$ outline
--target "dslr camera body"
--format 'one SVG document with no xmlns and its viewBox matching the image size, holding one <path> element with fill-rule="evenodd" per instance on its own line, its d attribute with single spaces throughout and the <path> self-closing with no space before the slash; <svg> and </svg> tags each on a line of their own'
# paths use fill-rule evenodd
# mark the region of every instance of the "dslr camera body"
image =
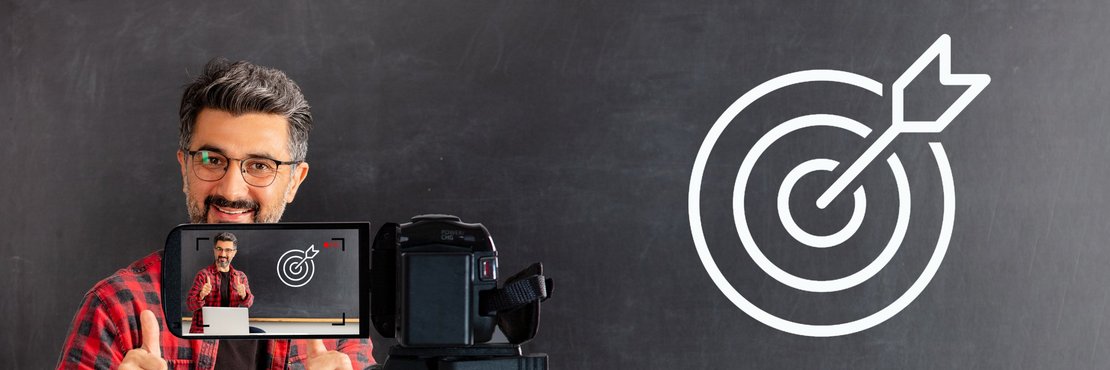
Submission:
<svg viewBox="0 0 1110 370">
<path fill-rule="evenodd" d="M 519 345 L 535 337 L 539 323 L 540 303 L 549 297 L 553 282 L 542 274 L 542 265 L 537 263 L 509 278 L 499 288 L 497 251 L 487 229 L 482 224 L 462 222 L 458 217 L 446 215 L 421 215 L 404 224 L 389 223 L 382 227 L 373 241 L 371 276 L 371 321 L 381 336 L 398 339 L 384 364 L 385 370 L 465 369 L 547 369 L 546 354 L 522 355 Z M 500 328 L 509 343 L 490 343 L 496 328 Z"/>
</svg>

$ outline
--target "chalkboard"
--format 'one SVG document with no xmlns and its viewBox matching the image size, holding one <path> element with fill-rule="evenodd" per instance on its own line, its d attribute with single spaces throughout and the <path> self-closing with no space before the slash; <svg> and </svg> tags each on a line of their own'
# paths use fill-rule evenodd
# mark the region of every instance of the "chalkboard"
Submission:
<svg viewBox="0 0 1110 370">
<path fill-rule="evenodd" d="M 254 301 L 248 312 L 251 319 L 281 318 L 304 319 L 359 319 L 359 257 L 359 241 L 358 230 L 232 230 L 238 241 L 239 248 L 231 263 L 233 268 L 246 274 Z M 187 297 L 198 271 L 214 264 L 213 241 L 217 231 L 182 231 L 182 258 L 181 291 L 182 297 Z M 189 311 L 182 298 L 181 317 L 192 317 L 193 312 Z"/>
<path fill-rule="evenodd" d="M 539 335 L 524 351 L 548 353 L 558 369 L 1027 368 L 1109 368 L 1110 264 L 1110 128 L 1110 3 L 1103 1 L 833 1 L 611 0 L 607 1 L 447 0 L 344 2 L 116 2 L 0 0 L 0 154 L 4 159 L 0 187 L 0 364 L 23 369 L 53 368 L 83 294 L 100 279 L 161 248 L 167 231 L 186 220 L 177 150 L 179 103 L 183 86 L 214 56 L 283 69 L 304 90 L 315 119 L 307 160 L 312 168 L 282 221 L 370 220 L 378 225 L 428 213 L 447 213 L 487 226 L 498 248 L 502 277 L 541 260 L 556 288 L 544 304 Z M 837 232 L 852 218 L 852 197 L 843 196 L 822 211 L 812 200 L 892 124 L 894 82 L 943 35 L 950 35 L 950 73 L 990 75 L 991 81 L 942 132 L 899 135 L 860 176 L 868 206 L 858 234 L 839 247 L 819 249 L 793 242 L 777 210 L 784 178 L 801 163 L 819 157 L 837 161 L 837 168 L 801 177 L 787 203 L 800 228 L 816 235 Z M 879 92 L 840 82 L 802 82 L 766 95 L 736 114 L 707 158 L 699 205 L 703 236 L 722 277 L 753 305 L 787 320 L 828 325 L 866 316 L 894 303 L 927 271 L 951 211 L 949 244 L 929 281 L 901 311 L 867 330 L 827 338 L 799 335 L 772 327 L 739 307 L 735 295 L 726 294 L 699 251 L 690 211 L 692 179 L 700 151 L 730 106 L 757 87 L 793 72 L 836 70 L 876 81 Z M 879 258 L 897 223 L 897 181 L 888 158 L 898 156 L 912 192 L 906 242 L 874 277 L 843 291 L 825 294 L 793 288 L 768 275 L 740 240 L 748 229 L 768 260 L 798 277 L 814 280 L 849 276 Z M 738 229 L 735 191 L 741 165 L 759 139 L 790 118 L 825 113 L 852 118 L 872 131 L 864 136 L 830 127 L 799 130 L 766 149 L 741 195 L 748 226 Z M 941 84 L 941 63 L 933 61 L 904 91 L 907 118 L 936 120 L 968 87 Z M 953 201 L 946 209 L 944 178 L 933 143 L 941 143 L 951 172 Z M 382 361 L 393 341 L 374 335 L 375 356 Z M 265 272 L 273 261 L 243 267 Z"/>
</svg>

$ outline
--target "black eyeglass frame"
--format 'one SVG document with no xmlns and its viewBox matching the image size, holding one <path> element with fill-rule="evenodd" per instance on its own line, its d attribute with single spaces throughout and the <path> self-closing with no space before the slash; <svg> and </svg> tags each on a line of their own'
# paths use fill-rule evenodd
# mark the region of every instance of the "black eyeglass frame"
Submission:
<svg viewBox="0 0 1110 370">
<path fill-rule="evenodd" d="M 240 173 L 244 176 L 244 180 L 248 185 L 256 187 L 267 187 L 273 184 L 277 177 L 277 173 L 281 165 L 287 165 L 291 166 L 302 163 L 304 161 L 280 161 L 272 158 L 264 157 L 250 157 L 241 159 L 229 157 L 222 153 L 211 150 L 182 150 L 188 155 L 189 161 L 186 161 L 191 165 L 196 154 L 203 152 L 208 152 L 218 154 L 226 158 L 229 162 L 224 165 L 223 174 L 218 178 L 210 180 L 205 179 L 195 172 L 195 168 L 191 171 L 200 181 L 213 182 L 220 181 L 223 177 L 227 175 L 231 160 L 238 161 Z M 246 160 L 252 159 L 259 159 L 271 161 L 275 163 L 275 174 L 266 185 L 255 185 L 246 179 L 246 169 L 243 167 Z"/>
</svg>

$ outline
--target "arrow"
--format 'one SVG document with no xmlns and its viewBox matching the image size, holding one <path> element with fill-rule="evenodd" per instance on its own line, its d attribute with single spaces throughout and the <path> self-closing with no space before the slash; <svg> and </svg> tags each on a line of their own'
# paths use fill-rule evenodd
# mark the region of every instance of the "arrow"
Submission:
<svg viewBox="0 0 1110 370">
<path fill-rule="evenodd" d="M 315 256 L 320 252 L 314 248 L 314 244 L 313 244 L 304 251 L 305 258 L 297 265 L 298 268 L 303 265 L 311 259 L 315 257 Z"/>
<path fill-rule="evenodd" d="M 817 200 L 817 207 L 824 210 L 862 171 L 871 162 L 901 133 L 938 133 L 945 129 L 990 82 L 990 76 L 985 74 L 952 74 L 950 70 L 951 54 L 951 40 L 948 34 L 942 34 L 892 85 L 892 125 L 838 178 Z M 936 121 L 905 121 L 904 116 L 904 90 L 935 58 L 939 63 L 939 81 L 944 86 L 968 86 L 965 91 Z"/>
</svg>

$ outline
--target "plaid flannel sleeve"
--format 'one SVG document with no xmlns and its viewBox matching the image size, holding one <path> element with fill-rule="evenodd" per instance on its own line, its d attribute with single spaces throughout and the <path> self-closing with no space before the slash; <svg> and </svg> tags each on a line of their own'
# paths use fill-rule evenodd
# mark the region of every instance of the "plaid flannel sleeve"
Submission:
<svg viewBox="0 0 1110 370">
<path fill-rule="evenodd" d="M 187 297 L 187 309 L 190 311 L 195 311 L 206 305 L 205 302 L 207 298 L 211 298 L 212 294 L 211 293 L 204 299 L 200 299 L 200 293 L 202 288 L 205 283 L 205 277 L 212 279 L 205 274 L 204 275 L 203 270 L 195 274 L 194 280 Z"/>
<path fill-rule="evenodd" d="M 113 368 L 121 362 L 124 355 L 123 349 L 131 346 L 121 346 L 121 342 L 129 340 L 128 336 L 120 336 L 120 331 L 112 319 L 108 308 L 104 301 L 94 290 L 85 295 L 81 305 L 73 320 L 70 332 L 67 336 L 61 354 L 57 369 L 106 369 Z"/>
<path fill-rule="evenodd" d="M 352 369 L 369 369 L 371 365 L 377 364 L 372 356 L 373 346 L 370 339 L 341 339 L 336 340 L 335 347 L 328 348 L 336 348 L 337 351 L 345 353 L 352 359 Z"/>
<path fill-rule="evenodd" d="M 97 283 L 85 295 L 73 319 L 69 333 L 64 341 L 57 369 L 113 369 L 119 366 L 128 351 L 139 347 L 143 340 L 138 315 L 144 310 L 151 310 L 158 320 L 161 351 L 170 369 L 200 369 L 211 370 L 216 350 L 216 341 L 184 340 L 176 337 L 167 329 L 160 296 L 161 252 L 155 252 Z"/>
<path fill-rule="evenodd" d="M 347 354 L 351 360 L 353 369 L 371 369 L 371 366 L 376 364 L 372 354 L 373 350 L 373 346 L 370 339 L 326 339 L 322 341 L 327 349 L 334 349 L 340 352 Z M 292 340 L 289 344 L 290 346 L 288 355 L 291 360 L 288 369 L 304 369 L 303 361 L 307 356 L 309 344 L 307 340 Z"/>
</svg>

